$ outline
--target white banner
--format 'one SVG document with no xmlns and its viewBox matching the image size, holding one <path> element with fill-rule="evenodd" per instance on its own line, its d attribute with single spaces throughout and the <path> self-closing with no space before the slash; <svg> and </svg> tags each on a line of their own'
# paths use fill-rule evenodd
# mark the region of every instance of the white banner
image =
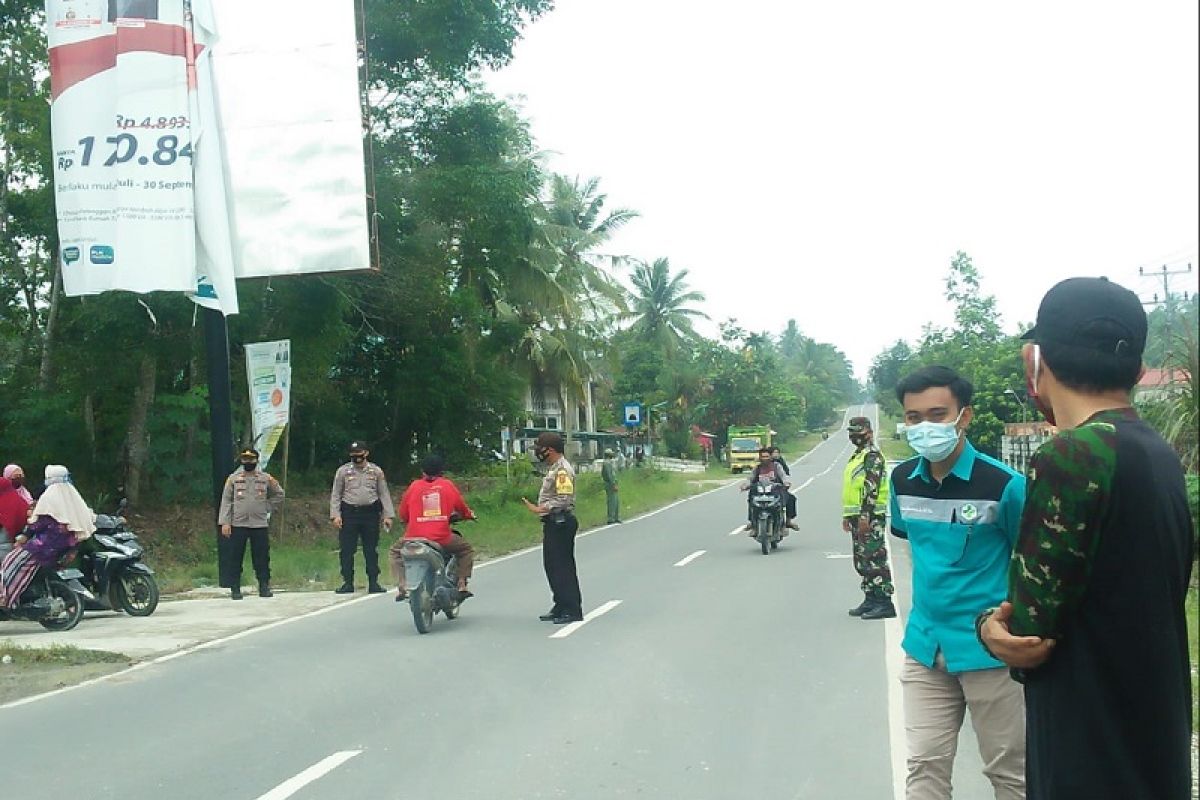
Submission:
<svg viewBox="0 0 1200 800">
<path fill-rule="evenodd" d="M 199 73 L 196 55 L 211 50 L 214 33 L 211 28 L 194 37 L 190 0 L 46 0 L 52 103 L 52 138 L 61 264 L 66 295 L 78 296 L 118 289 L 140 292 L 163 290 L 205 295 L 206 304 L 236 313 L 231 249 L 227 244 L 224 255 L 212 247 L 205 259 L 206 288 L 201 288 L 197 268 L 197 135 L 215 125 L 215 119 L 197 120 L 197 114 L 205 110 L 195 91 Z M 219 166 L 207 188 L 210 203 L 223 203 L 223 178 L 219 170 L 220 152 L 214 146 L 209 160 Z M 207 0 L 194 0 L 195 7 L 210 20 Z M 211 79 L 204 88 L 211 97 Z"/>
<path fill-rule="evenodd" d="M 259 451 L 261 468 L 265 469 L 289 421 L 291 382 L 290 339 L 269 342 L 247 343 L 245 347 L 247 378 L 253 423 L 254 447 Z"/>
<path fill-rule="evenodd" d="M 221 37 L 212 50 L 217 102 L 222 124 L 225 176 L 232 216 L 234 272 L 238 278 L 359 270 L 371 268 L 364 155 L 364 133 L 358 73 L 359 59 L 354 0 L 211 0 Z"/>
</svg>

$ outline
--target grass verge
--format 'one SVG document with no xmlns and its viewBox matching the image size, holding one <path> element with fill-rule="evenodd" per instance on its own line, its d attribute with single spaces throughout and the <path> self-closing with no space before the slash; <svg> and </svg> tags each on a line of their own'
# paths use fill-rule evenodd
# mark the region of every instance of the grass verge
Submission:
<svg viewBox="0 0 1200 800">
<path fill-rule="evenodd" d="M 13 644 L 6 640 L 0 640 L 0 704 L 65 687 L 121 670 L 133 660 L 126 656 L 108 651 L 89 650 L 63 645 L 53 645 L 46 647 L 28 647 Z"/>
<path fill-rule="evenodd" d="M 895 438 L 895 432 L 898 420 L 889 416 L 881 414 L 879 418 L 879 425 L 880 429 L 876 434 L 878 444 L 887 461 L 903 461 L 913 457 L 915 453 L 903 437 Z"/>
</svg>

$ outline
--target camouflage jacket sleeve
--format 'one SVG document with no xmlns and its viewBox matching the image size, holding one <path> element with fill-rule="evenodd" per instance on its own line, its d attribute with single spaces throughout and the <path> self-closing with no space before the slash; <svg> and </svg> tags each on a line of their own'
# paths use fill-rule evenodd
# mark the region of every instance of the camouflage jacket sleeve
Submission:
<svg viewBox="0 0 1200 800">
<path fill-rule="evenodd" d="M 1043 445 L 1031 459 L 1026 501 L 1021 518 L 1019 537 L 1009 569 L 1009 598 L 1014 607 L 1011 629 L 1015 634 L 1060 638 L 1087 589 L 1101 519 L 1107 510 L 1116 462 L 1115 429 L 1110 423 L 1094 422 L 1060 434 Z"/>
<path fill-rule="evenodd" d="M 876 508 L 881 485 L 885 477 L 885 459 L 879 450 L 872 448 L 867 451 L 864 461 L 864 481 L 861 514 L 871 516 L 883 516 L 885 511 Z"/>
</svg>

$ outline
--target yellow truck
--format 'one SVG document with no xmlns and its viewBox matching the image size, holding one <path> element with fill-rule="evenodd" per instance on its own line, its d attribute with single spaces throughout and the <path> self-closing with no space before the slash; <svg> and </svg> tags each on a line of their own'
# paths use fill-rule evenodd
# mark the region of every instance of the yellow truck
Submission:
<svg viewBox="0 0 1200 800">
<path fill-rule="evenodd" d="M 732 426 L 728 427 L 727 445 L 728 462 L 733 473 L 739 473 L 746 469 L 752 470 L 758 463 L 759 459 L 758 452 L 762 447 L 771 447 L 773 432 L 769 426 L 755 425 L 757 426 Z"/>
</svg>

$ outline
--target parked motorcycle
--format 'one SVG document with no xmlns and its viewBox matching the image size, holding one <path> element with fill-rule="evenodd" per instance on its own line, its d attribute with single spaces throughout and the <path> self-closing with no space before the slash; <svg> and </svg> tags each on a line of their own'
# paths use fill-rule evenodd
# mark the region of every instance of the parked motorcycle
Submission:
<svg viewBox="0 0 1200 800">
<path fill-rule="evenodd" d="M 98 514 L 95 521 L 96 529 L 92 537 L 96 549 L 81 560 L 82 583 L 89 592 L 85 597 L 87 610 L 121 610 L 132 616 L 143 617 L 151 615 L 156 609 L 160 598 L 160 592 L 152 569 L 142 561 L 144 549 L 120 512 L 124 510 L 127 501 L 122 500 L 117 515 Z"/>
<path fill-rule="evenodd" d="M 50 631 L 67 631 L 75 627 L 84 616 L 84 600 L 70 585 L 82 578 L 82 572 L 73 568 L 62 568 L 56 569 L 40 568 L 14 608 L 0 608 L 0 620 L 36 621 Z"/>
<path fill-rule="evenodd" d="M 435 614 L 441 612 L 449 619 L 455 619 L 458 615 L 462 600 L 457 587 L 456 559 L 430 539 L 405 539 L 402 549 L 408 598 L 415 626 L 419 633 L 425 634 L 430 631 Z M 458 521 L 457 515 L 452 515 L 451 522 Z"/>
<path fill-rule="evenodd" d="M 778 546 L 784 534 L 785 487 L 773 481 L 767 476 L 760 476 L 754 485 L 750 487 L 753 530 L 755 539 L 760 543 L 762 555 L 767 555 Z"/>
</svg>

